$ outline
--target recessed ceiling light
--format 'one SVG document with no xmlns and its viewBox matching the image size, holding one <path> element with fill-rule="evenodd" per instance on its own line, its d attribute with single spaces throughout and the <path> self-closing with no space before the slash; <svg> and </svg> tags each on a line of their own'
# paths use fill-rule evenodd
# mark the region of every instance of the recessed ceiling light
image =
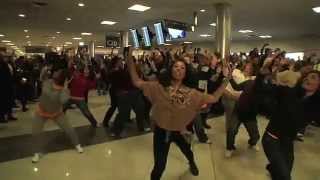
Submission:
<svg viewBox="0 0 320 180">
<path fill-rule="evenodd" d="M 25 36 L 26 38 L 30 38 L 30 36 Z"/>
<path fill-rule="evenodd" d="M 240 30 L 237 32 L 244 33 L 252 33 L 254 31 L 250 30 Z"/>
<path fill-rule="evenodd" d="M 95 46 L 98 48 L 104 48 L 104 46 Z"/>
<path fill-rule="evenodd" d="M 0 34 L 0 37 L 4 37 L 6 35 Z"/>
<path fill-rule="evenodd" d="M 127 9 L 132 10 L 142 12 L 150 9 L 151 7 L 146 6 L 138 4 L 136 4 L 132 6 Z"/>
<path fill-rule="evenodd" d="M 200 12 L 206 12 L 206 10 L 205 9 L 201 9 Z"/>
<path fill-rule="evenodd" d="M 79 8 L 80 7 L 84 7 L 86 5 L 83 3 L 78 3 Z"/>
<path fill-rule="evenodd" d="M 70 45 L 72 45 L 72 42 L 65 42 L 65 44 Z"/>
<path fill-rule="evenodd" d="M 27 16 L 24 14 L 19 14 L 18 16 L 22 18 L 25 18 Z"/>
<path fill-rule="evenodd" d="M 16 44 L 10 43 L 6 43 L 6 45 L 10 46 L 14 46 Z"/>
<path fill-rule="evenodd" d="M 265 39 L 270 38 L 271 38 L 273 37 L 269 35 L 262 35 L 258 37 Z"/>
<path fill-rule="evenodd" d="M 79 37 L 75 37 L 71 39 L 77 40 L 81 40 L 83 38 Z"/>
<path fill-rule="evenodd" d="M 11 43 L 11 41 L 7 40 L 3 40 L 0 42 L 5 43 Z"/>
<path fill-rule="evenodd" d="M 79 46 L 84 46 L 84 42 L 79 42 Z"/>
<path fill-rule="evenodd" d="M 217 23 L 211 23 L 210 26 L 214 26 L 215 28 L 216 24 Z"/>
<path fill-rule="evenodd" d="M 29 32 L 26 28 L 24 31 L 25 33 Z"/>
<path fill-rule="evenodd" d="M 193 43 L 189 41 L 185 41 L 184 44 L 191 44 Z"/>
<path fill-rule="evenodd" d="M 72 19 L 69 17 L 66 18 L 67 21 L 71 21 Z"/>
<path fill-rule="evenodd" d="M 106 25 L 113 25 L 117 23 L 118 22 L 108 21 L 102 21 L 101 24 Z"/>
<path fill-rule="evenodd" d="M 312 8 L 313 11 L 317 13 L 320 13 L 320 6 L 318 7 L 316 7 Z"/>
<path fill-rule="evenodd" d="M 91 36 L 92 34 L 93 33 L 84 32 L 82 33 L 81 34 L 81 35 L 86 36 Z"/>
<path fill-rule="evenodd" d="M 211 37 L 213 35 L 207 34 L 201 34 L 200 37 Z"/>
<path fill-rule="evenodd" d="M 32 41 L 27 41 L 28 44 L 32 43 L 30 42 Z"/>
<path fill-rule="evenodd" d="M 59 32 L 55 32 L 58 34 L 62 33 L 58 31 Z"/>
<path fill-rule="evenodd" d="M 53 39 L 57 39 L 56 38 L 55 36 L 53 36 L 49 38 Z"/>
</svg>

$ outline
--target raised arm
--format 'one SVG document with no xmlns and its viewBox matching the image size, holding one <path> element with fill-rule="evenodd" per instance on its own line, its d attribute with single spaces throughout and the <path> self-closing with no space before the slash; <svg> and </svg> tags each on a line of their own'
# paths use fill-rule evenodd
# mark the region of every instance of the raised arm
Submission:
<svg viewBox="0 0 320 180">
<path fill-rule="evenodd" d="M 133 61 L 132 54 L 132 48 L 129 48 L 129 52 L 127 57 L 125 57 L 127 60 L 128 67 L 132 82 L 136 87 L 140 89 L 140 87 L 141 89 L 144 82 L 138 75 L 135 64 Z"/>
</svg>

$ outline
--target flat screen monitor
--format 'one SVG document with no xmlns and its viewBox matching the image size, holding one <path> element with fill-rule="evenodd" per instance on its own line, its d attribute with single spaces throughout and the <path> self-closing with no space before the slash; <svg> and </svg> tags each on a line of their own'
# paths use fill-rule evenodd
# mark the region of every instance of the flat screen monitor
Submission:
<svg viewBox="0 0 320 180">
<path fill-rule="evenodd" d="M 139 48 L 140 44 L 139 43 L 138 34 L 136 29 L 130 29 L 130 31 L 133 41 L 133 45 L 135 48 Z"/>
<path fill-rule="evenodd" d="M 170 39 L 178 39 L 185 38 L 186 36 L 186 31 L 178 29 L 170 28 L 168 28 L 168 32 L 170 37 Z"/>
<path fill-rule="evenodd" d="M 149 47 L 151 46 L 151 40 L 149 32 L 150 32 L 148 27 L 146 26 L 144 27 L 142 27 L 142 31 L 144 42 L 144 46 Z"/>
<path fill-rule="evenodd" d="M 154 24 L 154 25 L 156 36 L 157 44 L 160 45 L 164 45 L 165 43 L 165 38 L 164 36 L 162 23 L 158 23 Z"/>
</svg>

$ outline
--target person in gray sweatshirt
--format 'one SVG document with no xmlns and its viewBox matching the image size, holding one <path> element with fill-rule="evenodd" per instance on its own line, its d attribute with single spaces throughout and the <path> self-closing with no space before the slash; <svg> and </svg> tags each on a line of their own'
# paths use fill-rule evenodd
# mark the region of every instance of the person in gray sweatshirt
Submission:
<svg viewBox="0 0 320 180">
<path fill-rule="evenodd" d="M 43 82 L 42 93 L 40 97 L 39 102 L 36 108 L 34 115 L 32 127 L 32 132 L 34 143 L 34 151 L 35 153 L 32 159 L 32 162 L 35 163 L 39 161 L 40 157 L 40 153 L 42 149 L 44 135 L 42 134 L 44 125 L 47 121 L 51 120 L 59 126 L 67 135 L 71 140 L 76 149 L 80 153 L 84 152 L 81 146 L 77 135 L 63 112 L 63 105 L 69 98 L 68 92 L 64 86 L 67 72 L 61 69 L 54 72 L 52 78 L 47 80 Z"/>
</svg>

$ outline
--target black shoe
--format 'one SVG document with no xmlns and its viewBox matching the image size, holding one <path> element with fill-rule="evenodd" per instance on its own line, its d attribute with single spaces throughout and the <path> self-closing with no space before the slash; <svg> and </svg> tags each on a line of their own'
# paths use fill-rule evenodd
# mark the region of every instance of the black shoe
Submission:
<svg viewBox="0 0 320 180">
<path fill-rule="evenodd" d="M 24 112 L 27 112 L 29 109 L 25 107 L 21 110 Z"/>
<path fill-rule="evenodd" d="M 199 174 L 199 170 L 194 162 L 192 163 L 190 163 L 190 171 L 193 176 L 198 176 Z"/>
<path fill-rule="evenodd" d="M 207 124 L 202 125 L 205 127 L 203 128 L 210 129 L 211 129 L 211 126 Z"/>
<path fill-rule="evenodd" d="M 19 120 L 15 117 L 14 117 L 11 115 L 12 116 L 8 116 L 8 120 L 10 121 L 14 121 Z"/>
</svg>

